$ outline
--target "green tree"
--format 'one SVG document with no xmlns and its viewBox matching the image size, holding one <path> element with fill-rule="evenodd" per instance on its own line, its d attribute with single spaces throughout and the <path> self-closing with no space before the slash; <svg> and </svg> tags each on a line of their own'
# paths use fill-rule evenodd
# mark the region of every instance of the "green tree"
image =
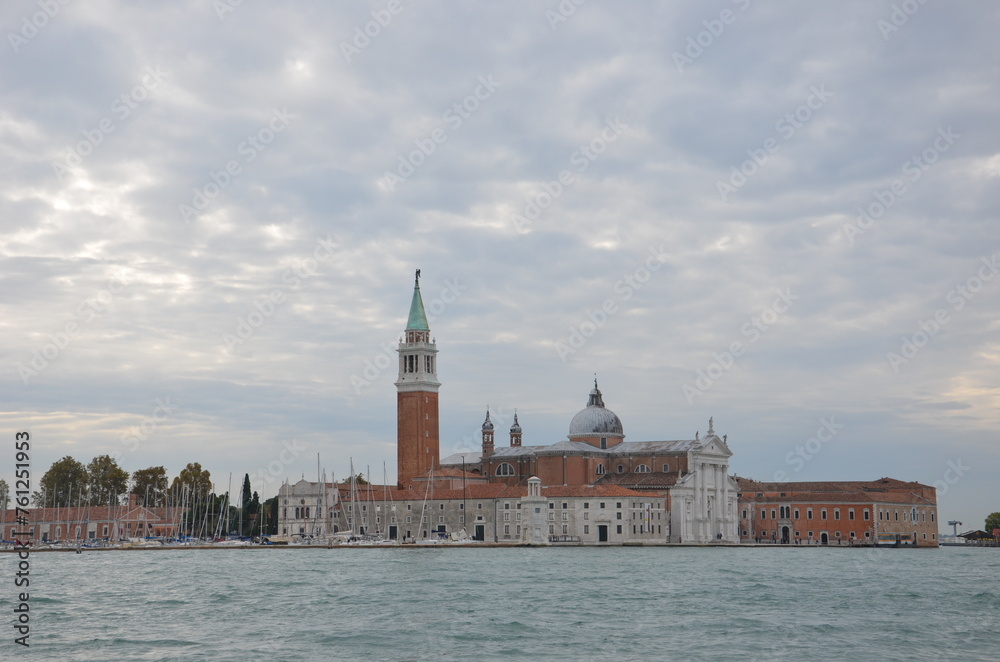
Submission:
<svg viewBox="0 0 1000 662">
<path fill-rule="evenodd" d="M 185 487 L 187 488 L 189 503 L 196 503 L 206 501 L 212 489 L 212 483 L 209 471 L 203 469 L 199 463 L 189 463 L 172 482 L 171 491 L 175 491 L 179 498 Z"/>
<path fill-rule="evenodd" d="M 9 498 L 9 487 L 5 480 L 0 479 L 0 510 L 6 510 L 8 506 Z"/>
<path fill-rule="evenodd" d="M 357 485 L 367 485 L 370 483 L 364 477 L 363 473 L 358 473 L 354 480 Z"/>
<path fill-rule="evenodd" d="M 988 515 L 985 521 L 985 531 L 991 535 L 995 529 L 1000 529 L 1000 512 L 995 512 L 989 515 Z"/>
<path fill-rule="evenodd" d="M 132 486 L 131 493 L 137 495 L 139 504 L 149 507 L 166 506 L 166 495 L 168 484 L 167 472 L 163 465 L 135 471 L 132 476 Z"/>
<path fill-rule="evenodd" d="M 52 464 L 50 468 L 43 476 L 40 482 L 42 505 L 63 507 L 80 505 L 81 502 L 86 502 L 90 477 L 86 467 L 81 463 L 68 455 Z"/>
<path fill-rule="evenodd" d="M 108 455 L 103 455 L 94 458 L 87 467 L 90 480 L 90 488 L 87 502 L 93 505 L 105 505 L 117 502 L 119 498 L 126 494 L 128 488 L 129 474 L 118 466 L 117 461 Z"/>
<path fill-rule="evenodd" d="M 261 535 L 276 535 L 278 527 L 278 497 L 276 496 L 264 501 L 261 505 Z"/>
</svg>

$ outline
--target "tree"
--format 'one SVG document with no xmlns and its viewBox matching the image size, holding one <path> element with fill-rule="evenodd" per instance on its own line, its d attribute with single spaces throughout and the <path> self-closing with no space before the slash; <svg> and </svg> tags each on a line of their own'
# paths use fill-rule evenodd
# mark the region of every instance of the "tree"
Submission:
<svg viewBox="0 0 1000 662">
<path fill-rule="evenodd" d="M 8 505 L 9 499 L 9 487 L 5 480 L 0 479 L 0 510 L 6 510 Z"/>
<path fill-rule="evenodd" d="M 210 471 L 202 469 L 200 463 L 189 463 L 174 480 L 171 486 L 172 492 L 176 487 L 178 494 L 182 493 L 185 487 L 190 491 L 189 495 L 190 503 L 202 502 L 207 500 L 208 496 L 212 489 Z"/>
<path fill-rule="evenodd" d="M 1000 529 L 1000 512 L 995 512 L 989 515 L 988 515 L 985 521 L 985 530 L 988 534 L 992 535 L 995 529 Z"/>
<path fill-rule="evenodd" d="M 357 485 L 368 485 L 369 483 L 364 477 L 364 473 L 358 473 L 354 480 Z"/>
<path fill-rule="evenodd" d="M 279 501 L 277 496 L 265 500 L 261 506 L 261 535 L 276 535 L 278 531 L 278 513 Z"/>
<path fill-rule="evenodd" d="M 90 477 L 86 467 L 70 456 L 66 456 L 51 465 L 50 469 L 44 474 L 40 482 L 42 505 L 64 507 L 78 505 L 87 498 Z"/>
<path fill-rule="evenodd" d="M 127 492 L 128 486 L 129 474 L 118 466 L 117 461 L 108 455 L 103 455 L 94 458 L 87 467 L 90 480 L 90 487 L 88 502 L 92 505 L 105 505 L 117 500 Z"/>
<path fill-rule="evenodd" d="M 167 470 L 162 465 L 134 471 L 132 478 L 132 486 L 131 493 L 137 495 L 139 504 L 148 507 L 164 506 L 166 502 L 166 494 L 168 486 Z"/>
</svg>

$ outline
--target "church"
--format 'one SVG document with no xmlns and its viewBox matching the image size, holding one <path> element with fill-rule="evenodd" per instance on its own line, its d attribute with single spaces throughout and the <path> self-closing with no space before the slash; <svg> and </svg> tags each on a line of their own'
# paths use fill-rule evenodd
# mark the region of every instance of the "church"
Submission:
<svg viewBox="0 0 1000 662">
<path fill-rule="evenodd" d="M 566 440 L 547 445 L 523 445 L 523 432 L 516 415 L 509 434 L 509 446 L 497 447 L 494 426 L 487 411 L 482 428 L 482 452 L 452 454 L 442 460 L 439 456 L 439 421 L 436 341 L 431 340 L 417 275 L 407 322 L 399 348 L 399 375 L 397 381 L 397 487 L 404 490 L 424 485 L 436 476 L 461 477 L 466 484 L 498 484 L 524 487 L 532 477 L 540 478 L 541 488 L 558 487 L 589 489 L 615 486 L 660 502 L 670 515 L 664 542 L 739 542 L 737 507 L 738 484 L 728 474 L 728 458 L 732 455 L 725 438 L 716 434 L 711 420 L 705 437 L 683 440 L 626 441 L 622 421 L 606 406 L 596 380 L 584 407 L 571 418 Z"/>
<path fill-rule="evenodd" d="M 417 270 L 406 326 L 398 346 L 397 409 L 397 482 L 392 486 L 300 482 L 283 485 L 279 493 L 279 530 L 280 534 L 322 536 L 344 531 L 382 535 L 392 540 L 427 538 L 460 532 L 476 540 L 496 542 L 602 544 L 840 544 L 937 546 L 936 494 L 932 486 L 896 480 L 762 483 L 730 475 L 728 435 L 718 436 L 711 418 L 704 437 L 698 431 L 693 439 L 627 441 L 621 418 L 607 407 L 596 378 L 582 409 L 569 418 L 566 439 L 547 444 L 524 444 L 524 431 L 515 413 L 507 445 L 498 445 L 488 410 L 481 428 L 481 450 L 440 457 L 438 351 L 424 309 Z"/>
</svg>

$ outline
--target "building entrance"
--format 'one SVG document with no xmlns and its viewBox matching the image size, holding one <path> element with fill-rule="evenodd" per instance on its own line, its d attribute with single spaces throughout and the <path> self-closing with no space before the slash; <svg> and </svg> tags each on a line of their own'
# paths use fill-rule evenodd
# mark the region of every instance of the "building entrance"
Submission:
<svg viewBox="0 0 1000 662">
<path fill-rule="evenodd" d="M 608 542 L 608 525 L 598 525 L 598 542 Z"/>
</svg>

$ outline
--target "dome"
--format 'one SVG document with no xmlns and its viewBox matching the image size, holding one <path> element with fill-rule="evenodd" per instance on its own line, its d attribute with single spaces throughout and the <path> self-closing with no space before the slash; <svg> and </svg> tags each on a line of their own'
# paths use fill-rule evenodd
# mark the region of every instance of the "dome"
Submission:
<svg viewBox="0 0 1000 662">
<path fill-rule="evenodd" d="M 494 425 L 490 418 L 489 410 L 487 408 L 486 418 L 482 427 L 482 431 L 494 431 Z"/>
<path fill-rule="evenodd" d="M 594 389 L 591 391 L 587 406 L 574 416 L 570 424 L 569 437 L 580 436 L 609 435 L 624 436 L 622 424 L 619 418 L 615 413 L 604 406 L 602 395 L 595 380 Z"/>
<path fill-rule="evenodd" d="M 522 429 L 519 424 L 516 412 L 515 412 L 513 425 L 511 426 L 510 431 L 512 433 L 522 433 Z"/>
</svg>

